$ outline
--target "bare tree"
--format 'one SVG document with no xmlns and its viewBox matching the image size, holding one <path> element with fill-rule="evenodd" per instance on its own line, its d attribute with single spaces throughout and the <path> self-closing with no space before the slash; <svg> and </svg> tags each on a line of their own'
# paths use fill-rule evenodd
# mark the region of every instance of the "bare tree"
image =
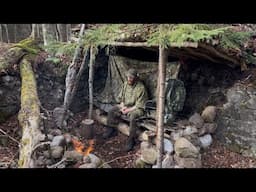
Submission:
<svg viewBox="0 0 256 192">
<path fill-rule="evenodd" d="M 60 118 L 59 127 L 63 127 L 63 124 L 65 117 L 66 119 L 67 111 L 69 108 L 73 98 L 74 97 L 78 82 L 80 78 L 79 73 L 81 76 L 81 69 L 84 69 L 85 62 L 84 63 L 82 63 L 81 67 L 80 67 L 78 62 L 77 61 L 78 56 L 81 51 L 82 41 L 82 36 L 84 32 L 85 26 L 85 24 L 82 24 L 80 31 L 78 43 L 78 45 L 75 51 L 75 53 L 72 62 L 69 66 L 66 77 L 66 89 L 64 98 L 63 111 Z M 79 66 L 80 68 L 80 70 L 78 72 Z M 84 61 L 85 61 L 85 57 L 84 56 Z"/>
<path fill-rule="evenodd" d="M 59 37 L 59 41 L 63 42 L 67 42 L 68 35 L 66 34 L 68 33 L 67 24 L 57 24 L 57 29 Z"/>
</svg>

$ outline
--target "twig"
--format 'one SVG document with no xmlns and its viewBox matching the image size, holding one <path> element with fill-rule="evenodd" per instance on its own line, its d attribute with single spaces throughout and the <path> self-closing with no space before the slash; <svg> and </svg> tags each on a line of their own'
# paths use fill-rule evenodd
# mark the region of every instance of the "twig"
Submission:
<svg viewBox="0 0 256 192">
<path fill-rule="evenodd" d="M 46 167 L 49 168 L 55 168 L 59 165 L 66 161 L 66 158 L 64 158 L 55 164 L 48 166 Z"/>
<path fill-rule="evenodd" d="M 40 106 L 42 110 L 46 112 L 48 119 L 50 117 L 50 113 L 49 110 L 48 110 L 42 106 L 41 102 L 39 102 L 39 106 Z"/>
<path fill-rule="evenodd" d="M 6 135 L 13 141 L 19 144 L 21 143 L 14 138 L 10 136 L 4 131 L 1 129 L 0 128 L 0 132 L 4 134 L 5 135 Z"/>
<path fill-rule="evenodd" d="M 244 82 L 251 78 L 252 74 L 249 75 L 244 79 L 241 81 Z"/>
<path fill-rule="evenodd" d="M 39 147 L 43 145 L 50 144 L 52 142 L 48 141 L 47 142 L 43 142 L 38 144 L 34 147 L 32 151 L 34 151 Z"/>
<path fill-rule="evenodd" d="M 135 154 L 129 154 L 131 155 L 121 156 L 107 162 L 105 162 L 100 166 L 98 167 L 101 168 L 106 164 L 110 163 L 119 159 L 120 159 L 132 156 L 137 155 Z"/>
</svg>

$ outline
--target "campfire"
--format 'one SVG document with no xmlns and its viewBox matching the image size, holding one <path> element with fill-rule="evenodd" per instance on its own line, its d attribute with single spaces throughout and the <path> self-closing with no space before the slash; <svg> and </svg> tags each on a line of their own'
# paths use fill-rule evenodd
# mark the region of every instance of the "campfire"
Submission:
<svg viewBox="0 0 256 192">
<path fill-rule="evenodd" d="M 89 143 L 89 147 L 85 149 L 85 145 L 81 142 L 80 141 L 73 138 L 72 137 L 72 142 L 76 151 L 85 156 L 89 155 L 94 149 L 94 143 L 95 143 L 94 139 L 91 139 L 87 142 Z"/>
</svg>

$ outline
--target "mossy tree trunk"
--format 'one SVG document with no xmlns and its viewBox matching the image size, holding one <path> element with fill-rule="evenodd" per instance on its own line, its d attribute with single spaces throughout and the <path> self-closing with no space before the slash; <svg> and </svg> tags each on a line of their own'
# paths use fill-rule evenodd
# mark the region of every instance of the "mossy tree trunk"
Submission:
<svg viewBox="0 0 256 192">
<path fill-rule="evenodd" d="M 30 168 L 34 167 L 34 161 L 32 158 L 32 154 L 35 147 L 38 143 L 42 140 L 43 136 L 39 128 L 40 118 L 40 111 L 39 102 L 35 77 L 32 68 L 30 61 L 27 59 L 26 55 L 22 60 L 20 64 L 20 70 L 22 82 L 21 93 L 21 108 L 18 116 L 19 122 L 22 128 L 22 136 L 20 150 L 18 167 L 23 168 Z"/>
<path fill-rule="evenodd" d="M 34 162 L 32 158 L 32 154 L 35 147 L 44 136 L 41 132 L 39 128 L 40 116 L 39 99 L 38 99 L 36 82 L 34 74 L 31 63 L 38 52 L 39 48 L 36 41 L 32 39 L 28 38 L 16 44 L 5 53 L 0 59 L 0 70 L 5 69 L 11 67 L 15 64 L 20 65 L 20 73 L 22 82 L 21 89 L 21 105 L 18 117 L 20 124 L 22 128 L 22 137 L 20 147 L 19 163 L 19 167 L 24 168 L 29 168 L 34 167 Z"/>
</svg>

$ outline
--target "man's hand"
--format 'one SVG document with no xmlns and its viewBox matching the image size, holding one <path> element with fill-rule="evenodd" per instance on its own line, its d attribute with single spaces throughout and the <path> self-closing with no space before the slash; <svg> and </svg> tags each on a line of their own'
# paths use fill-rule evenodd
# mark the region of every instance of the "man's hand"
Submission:
<svg viewBox="0 0 256 192">
<path fill-rule="evenodd" d="M 136 106 L 132 106 L 134 107 L 125 107 L 121 108 L 121 110 L 122 114 L 126 114 L 136 109 Z"/>
<path fill-rule="evenodd" d="M 128 108 L 126 107 L 122 107 L 121 110 L 122 114 L 127 114 L 128 112 Z"/>
</svg>

